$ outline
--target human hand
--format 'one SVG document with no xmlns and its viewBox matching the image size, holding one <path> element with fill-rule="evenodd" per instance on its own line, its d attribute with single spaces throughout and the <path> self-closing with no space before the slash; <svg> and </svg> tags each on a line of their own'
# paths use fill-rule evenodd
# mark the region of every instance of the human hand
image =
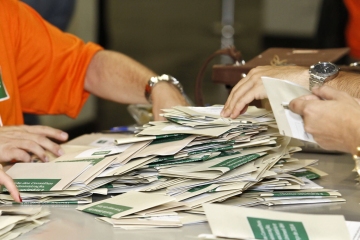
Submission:
<svg viewBox="0 0 360 240">
<path fill-rule="evenodd" d="M 57 156 L 61 156 L 64 153 L 59 144 L 56 143 L 49 139 L 49 138 L 60 141 L 66 141 L 68 138 L 68 134 L 60 130 L 45 126 L 32 126 L 22 125 L 20 126 L 6 126 L 0 127 L 0 162 L 8 162 L 14 160 L 25 162 L 30 162 L 32 158 L 31 158 L 30 154 L 33 154 L 38 157 L 41 161 L 45 162 L 48 161 L 48 158 L 45 151 L 49 151 Z"/>
<path fill-rule="evenodd" d="M 153 88 L 152 93 L 152 101 L 153 107 L 152 111 L 153 111 L 154 120 L 157 121 L 165 120 L 165 118 L 161 117 L 159 114 L 161 113 L 161 109 L 172 108 L 170 107 L 177 106 L 185 106 L 189 105 L 189 104 L 184 97 L 176 87 L 171 84 L 164 82 L 160 82 Z"/>
<path fill-rule="evenodd" d="M 302 116 L 304 121 L 305 131 L 313 135 L 314 139 L 322 148 L 330 150 L 336 150 L 351 153 L 355 153 L 357 147 L 360 143 L 358 135 L 359 136 L 360 123 L 357 121 L 360 117 L 360 106 L 358 100 L 343 92 L 334 89 L 328 86 L 323 86 L 319 88 L 313 88 L 312 92 L 315 95 L 302 96 L 290 102 L 289 106 L 290 110 Z"/>
<path fill-rule="evenodd" d="M 0 165 L 0 185 L 1 185 L 5 186 L 8 190 L 10 194 L 16 202 L 22 202 L 20 195 L 16 186 L 14 182 L 11 178 L 11 177 L 6 174 L 3 170 L 3 168 L 1 164 Z"/>
<path fill-rule="evenodd" d="M 267 98 L 266 92 L 261 79 L 262 76 L 266 76 L 291 81 L 308 88 L 309 76 L 307 68 L 296 66 L 260 66 L 253 69 L 248 73 L 246 77 L 242 79 L 235 85 L 230 94 L 224 106 L 224 108 L 221 114 L 222 117 L 226 117 L 235 118 L 246 111 L 248 104 L 254 100 L 258 100 L 262 99 Z"/>
</svg>

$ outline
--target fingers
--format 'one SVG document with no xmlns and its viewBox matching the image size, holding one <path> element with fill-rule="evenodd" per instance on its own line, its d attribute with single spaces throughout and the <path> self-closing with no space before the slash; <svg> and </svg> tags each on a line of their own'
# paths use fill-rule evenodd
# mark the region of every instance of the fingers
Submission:
<svg viewBox="0 0 360 240">
<path fill-rule="evenodd" d="M 221 113 L 221 117 L 228 117 L 235 118 L 246 111 L 247 105 L 253 101 L 253 100 L 257 99 L 257 100 L 266 98 L 266 93 L 263 84 L 260 77 L 265 75 L 268 68 L 264 67 L 265 68 L 255 68 L 250 71 L 246 77 L 240 80 L 232 90 L 227 100 Z"/>
<path fill-rule="evenodd" d="M 300 98 L 304 100 L 320 100 L 322 99 L 317 96 L 313 94 L 308 94 L 310 95 L 305 95 L 298 98 Z"/>
<path fill-rule="evenodd" d="M 45 126 L 32 126 L 22 125 L 20 126 L 8 126 L 0 128 L 1 136 L 5 136 L 9 138 L 29 140 L 35 142 L 38 146 L 31 144 L 27 142 L 22 142 L 26 145 L 20 146 L 18 144 L 14 145 L 22 149 L 26 150 L 38 156 L 42 161 L 46 161 L 46 157 L 44 149 L 53 153 L 54 155 L 59 156 L 63 155 L 64 151 L 61 149 L 60 145 L 52 141 L 47 137 L 61 141 L 66 141 L 68 138 L 68 134 L 60 130 Z M 29 145 L 32 145 L 32 148 L 29 149 Z M 44 148 L 42 150 L 38 147 Z M 23 157 L 20 159 L 24 159 Z"/>
<path fill-rule="evenodd" d="M 14 146 L 25 150 L 29 152 L 33 153 L 39 157 L 42 161 L 46 161 L 46 157 L 45 150 L 47 150 L 51 152 L 57 156 L 61 156 L 64 153 L 59 144 L 57 144 L 53 142 L 49 139 L 42 135 L 27 132 L 19 131 L 15 131 L 10 134 L 4 134 L 7 138 L 12 139 L 13 139 L 12 143 L 13 141 Z"/>
<path fill-rule="evenodd" d="M 249 84 L 247 84 L 243 83 L 247 80 L 243 79 L 241 81 L 237 83 L 230 93 L 230 94 L 227 100 L 221 113 L 221 116 L 224 117 L 230 117 L 230 115 L 234 112 L 234 108 L 237 103 L 238 105 L 238 109 L 240 109 L 240 111 L 238 111 L 238 114 L 240 114 L 240 112 L 245 105 L 241 102 L 239 102 L 239 98 L 243 95 L 245 90 L 249 89 L 252 86 Z"/>
<path fill-rule="evenodd" d="M 2 167 L 1 166 L 0 173 L 0 184 L 5 186 L 8 190 L 10 194 L 16 202 L 22 202 L 19 192 L 14 182 L 11 178 L 11 177 L 6 174 L 2 169 Z"/>
<path fill-rule="evenodd" d="M 61 130 L 46 126 L 39 125 L 35 126 L 22 125 L 20 128 L 24 129 L 28 132 L 41 135 L 55 139 L 61 141 L 67 141 L 68 137 L 68 134 L 65 132 L 61 131 Z"/>
<path fill-rule="evenodd" d="M 1 162 L 13 162 L 11 161 L 18 162 L 31 162 L 31 157 L 29 153 L 24 150 L 17 148 L 14 147 L 7 150 L 3 150 L 3 147 L 2 150 L 3 153 L 0 159 Z"/>
<path fill-rule="evenodd" d="M 339 91 L 331 87 L 325 85 L 318 88 L 313 88 L 312 91 L 313 93 L 322 99 L 327 100 L 338 100 L 347 96 L 351 97 L 347 94 L 345 92 Z"/>
<path fill-rule="evenodd" d="M 289 109 L 293 112 L 302 116 L 304 115 L 304 110 L 306 106 L 309 102 L 309 100 L 307 100 L 301 97 L 300 97 L 293 100 L 289 103 Z"/>
<path fill-rule="evenodd" d="M 239 82 L 232 90 L 227 100 L 221 113 L 222 118 L 223 117 L 229 117 L 234 118 L 239 117 L 240 113 L 244 112 L 244 108 L 251 102 L 255 99 L 254 94 L 252 90 L 254 87 L 254 83 L 250 81 L 247 81 L 243 79 L 244 82 Z"/>
<path fill-rule="evenodd" d="M 1 151 L 0 160 L 2 162 L 9 162 L 13 160 L 24 162 L 30 162 L 32 158 L 31 159 L 30 153 L 34 154 L 38 158 L 43 162 L 47 162 L 48 158 L 43 148 L 33 141 L 24 139 L 18 139 L 6 138 L 2 137 L 1 139 L 0 146 L 0 153 Z"/>
</svg>

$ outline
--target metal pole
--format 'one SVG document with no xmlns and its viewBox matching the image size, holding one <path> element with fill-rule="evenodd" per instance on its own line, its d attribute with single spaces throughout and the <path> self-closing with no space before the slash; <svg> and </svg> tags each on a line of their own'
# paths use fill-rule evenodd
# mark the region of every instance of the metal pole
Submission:
<svg viewBox="0 0 360 240">
<path fill-rule="evenodd" d="M 222 25 L 221 34 L 221 48 L 225 48 L 234 45 L 234 16 L 235 0 L 222 0 L 222 12 L 221 21 Z M 230 57 L 226 56 L 221 56 L 221 63 L 224 64 L 232 63 L 233 62 Z"/>
</svg>

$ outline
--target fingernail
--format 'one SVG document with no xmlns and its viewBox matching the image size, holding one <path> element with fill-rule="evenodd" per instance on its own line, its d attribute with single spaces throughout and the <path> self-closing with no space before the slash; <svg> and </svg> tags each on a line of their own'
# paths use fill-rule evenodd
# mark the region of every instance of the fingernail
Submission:
<svg viewBox="0 0 360 240">
<path fill-rule="evenodd" d="M 49 162 L 49 160 L 48 156 L 45 156 L 45 160 L 44 158 L 45 162 Z"/>
<path fill-rule="evenodd" d="M 67 139 L 68 138 L 68 134 L 66 132 L 62 132 L 61 135 L 62 140 L 63 139 Z"/>
<path fill-rule="evenodd" d="M 59 149 L 58 151 L 58 155 L 61 156 L 65 153 L 64 152 L 63 149 Z"/>
</svg>

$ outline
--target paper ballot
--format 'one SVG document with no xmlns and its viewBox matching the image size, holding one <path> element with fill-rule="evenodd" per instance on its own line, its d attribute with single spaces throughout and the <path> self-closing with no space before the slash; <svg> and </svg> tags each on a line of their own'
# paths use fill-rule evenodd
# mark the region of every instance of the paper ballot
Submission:
<svg viewBox="0 0 360 240">
<path fill-rule="evenodd" d="M 78 207 L 77 209 L 86 212 L 102 216 L 109 217 L 117 219 L 131 214 L 163 204 L 171 202 L 176 198 L 154 194 L 134 192 L 130 192 L 121 195 L 83 206 Z"/>
<path fill-rule="evenodd" d="M 92 165 L 88 162 L 72 162 L 68 163 L 18 163 L 11 167 L 7 172 L 8 175 L 13 178 L 16 185 L 20 191 L 32 191 L 30 192 L 39 191 L 58 191 L 65 190 L 74 180 L 77 177 L 88 168 Z"/>
<path fill-rule="evenodd" d="M 14 239 L 22 234 L 30 231 L 35 228 L 40 226 L 49 221 L 49 218 L 50 212 L 39 207 L 23 208 L 25 207 L 11 207 L 7 206 L 5 207 L 0 207 L 1 216 L 0 217 L 0 239 Z"/>
<path fill-rule="evenodd" d="M 279 130 L 279 132 L 283 135 L 291 137 L 310 142 L 316 143 L 312 135 L 306 132 L 304 128 L 304 124 L 301 116 L 292 112 L 292 111 L 288 109 L 288 105 L 290 101 L 298 97 L 311 94 L 309 90 L 301 86 L 296 84 L 289 81 L 283 80 L 267 77 L 261 77 L 272 108 Z"/>
<path fill-rule="evenodd" d="M 350 240 L 350 235 L 344 217 L 340 215 L 333 215 L 305 214 L 289 213 L 241 207 L 227 206 L 216 204 L 204 204 L 203 206 L 213 234 L 220 237 L 240 239 L 287 239 L 291 240 L 300 239 L 307 240 L 312 239 L 323 240 Z"/>
</svg>

